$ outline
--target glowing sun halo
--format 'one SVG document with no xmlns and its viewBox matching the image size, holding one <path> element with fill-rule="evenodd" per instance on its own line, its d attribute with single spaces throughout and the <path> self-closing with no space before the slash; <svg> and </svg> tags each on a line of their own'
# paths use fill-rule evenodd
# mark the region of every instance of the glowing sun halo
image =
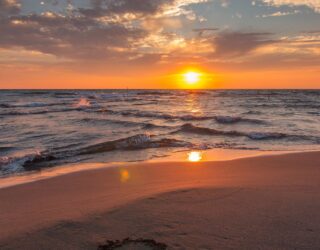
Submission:
<svg viewBox="0 0 320 250">
<path fill-rule="evenodd" d="M 202 156 L 201 152 L 197 152 L 193 151 L 194 152 L 190 152 L 188 155 L 188 160 L 191 162 L 198 162 L 202 160 Z"/>
<path fill-rule="evenodd" d="M 188 72 L 183 75 L 185 80 L 188 84 L 194 84 L 198 82 L 199 82 L 200 78 L 200 74 L 196 72 Z"/>
</svg>

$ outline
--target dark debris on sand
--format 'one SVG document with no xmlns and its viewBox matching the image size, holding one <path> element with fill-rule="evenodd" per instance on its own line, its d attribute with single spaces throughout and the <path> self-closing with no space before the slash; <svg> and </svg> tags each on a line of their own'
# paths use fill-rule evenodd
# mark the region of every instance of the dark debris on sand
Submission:
<svg viewBox="0 0 320 250">
<path fill-rule="evenodd" d="M 98 246 L 98 250 L 103 250 L 132 249 L 140 249 L 161 250 L 165 250 L 167 249 L 167 245 L 162 243 L 156 242 L 155 240 L 145 239 L 140 238 L 135 240 L 128 238 L 127 238 L 121 241 L 118 240 L 114 241 L 107 240 L 106 244 L 100 245 Z"/>
</svg>

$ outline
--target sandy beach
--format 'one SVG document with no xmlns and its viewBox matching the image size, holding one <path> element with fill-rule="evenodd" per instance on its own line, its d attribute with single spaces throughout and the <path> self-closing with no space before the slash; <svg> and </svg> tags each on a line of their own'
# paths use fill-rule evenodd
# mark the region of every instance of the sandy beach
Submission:
<svg viewBox="0 0 320 250">
<path fill-rule="evenodd" d="M 320 0 L 0 0 L 0 250 L 252 250 L 320 250 Z"/>
<path fill-rule="evenodd" d="M 235 160 L 211 162 L 178 162 L 136 163 L 131 165 L 77 172 L 15 186 L 0 189 L 0 249 L 95 249 L 108 240 L 113 241 L 127 239 L 149 239 L 164 244 L 170 249 L 320 249 L 320 152 L 307 152 L 290 154 L 253 157 Z M 134 249 L 121 247 L 113 249 Z M 147 247 L 138 249 L 153 249 Z"/>
</svg>

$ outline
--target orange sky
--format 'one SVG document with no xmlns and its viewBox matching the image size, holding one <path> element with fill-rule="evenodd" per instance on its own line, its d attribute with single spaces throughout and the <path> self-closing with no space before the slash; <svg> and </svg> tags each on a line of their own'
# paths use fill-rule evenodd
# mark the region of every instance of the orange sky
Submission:
<svg viewBox="0 0 320 250">
<path fill-rule="evenodd" d="M 320 88 L 320 30 L 316 28 L 320 22 L 320 5 L 318 0 L 254 0 L 123 0 L 119 3 L 112 0 L 92 1 L 88 0 L 70 1 L 64 0 L 54 1 L 43 1 L 41 5 L 38 0 L 2 0 L 0 4 L 0 89 L 29 88 L 72 89 L 113 88 L 161 89 L 166 88 L 220 88 L 224 89 L 269 88 Z M 182 81 L 182 73 L 190 69 L 202 73 L 205 79 L 194 85 L 189 85 Z"/>
<path fill-rule="evenodd" d="M 98 74 L 90 72 L 86 73 L 76 72 L 68 70 L 59 69 L 42 70 L 44 69 L 23 70 L 14 68 L 0 69 L 0 74 L 5 81 L 1 80 L 1 88 L 17 89 L 21 88 L 50 89 L 62 89 L 66 88 L 73 89 L 88 89 L 95 88 L 99 89 L 108 88 L 126 88 L 133 89 L 137 88 L 148 89 L 158 89 L 167 88 L 172 89 L 187 88 L 242 89 L 270 88 L 275 89 L 280 88 L 319 88 L 319 75 L 320 71 L 315 69 L 278 70 L 245 71 L 225 71 L 221 72 L 212 70 L 202 70 L 199 66 L 196 72 L 201 72 L 208 75 L 206 79 L 192 85 L 186 83 L 183 78 L 184 71 L 179 68 L 174 72 L 170 72 L 170 70 L 158 72 L 145 72 L 141 70 L 134 72 L 125 74 L 107 75 Z"/>
</svg>

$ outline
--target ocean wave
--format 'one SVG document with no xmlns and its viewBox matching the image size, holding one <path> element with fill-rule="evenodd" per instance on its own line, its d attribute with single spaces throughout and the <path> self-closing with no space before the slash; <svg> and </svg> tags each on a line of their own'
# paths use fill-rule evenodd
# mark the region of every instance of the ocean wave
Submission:
<svg viewBox="0 0 320 250">
<path fill-rule="evenodd" d="M 136 95 L 147 96 L 184 96 L 192 94 L 197 95 L 205 95 L 211 92 L 206 91 L 198 90 L 169 90 L 171 91 L 165 90 L 146 90 L 142 91 L 139 91 L 135 93 Z"/>
<path fill-rule="evenodd" d="M 259 97 L 269 97 L 282 95 L 286 94 L 279 91 L 267 90 L 218 90 L 214 92 L 214 94 L 215 96 L 220 97 L 232 98 L 236 97 L 238 98 Z"/>
<path fill-rule="evenodd" d="M 18 91 L 19 94 L 19 92 L 25 95 L 33 95 L 31 96 L 36 95 L 47 95 L 51 93 L 51 91 L 34 90 L 33 90 L 29 90 L 31 91 L 21 91 L 23 92 Z"/>
<path fill-rule="evenodd" d="M 63 105 L 67 105 L 67 103 L 53 103 L 35 102 L 31 102 L 29 103 L 2 103 L 1 102 L 0 107 L 5 108 L 32 108 L 43 107 L 58 106 Z"/>
<path fill-rule="evenodd" d="M 84 119 L 76 120 L 82 122 L 87 123 L 98 124 L 96 123 L 103 124 L 110 124 L 121 125 L 125 127 L 139 127 L 139 126 L 143 129 L 147 129 L 166 128 L 175 128 L 172 126 L 157 125 L 149 122 L 141 122 L 122 120 L 107 119 L 95 118 L 82 118 Z"/>
<path fill-rule="evenodd" d="M 113 99 L 109 99 L 110 102 L 125 102 L 129 103 L 133 102 L 133 103 L 145 101 L 144 99 L 133 97 L 125 97 L 119 98 L 120 97 Z"/>
<path fill-rule="evenodd" d="M 265 140 L 280 139 L 290 136 L 283 133 L 279 133 L 261 132 L 254 132 L 246 134 L 247 137 L 253 140 Z"/>
<path fill-rule="evenodd" d="M 10 108 L 10 105 L 6 103 L 0 103 L 0 108 Z"/>
<path fill-rule="evenodd" d="M 182 116 L 176 115 L 168 114 L 156 112 L 152 112 L 136 110 L 128 110 L 118 111 L 101 109 L 96 112 L 104 112 L 116 115 L 128 116 L 146 118 L 152 118 L 170 120 L 194 121 L 208 120 L 214 118 L 211 116 L 206 116 L 186 115 L 180 115 Z"/>
<path fill-rule="evenodd" d="M 320 104 L 316 102 L 304 103 L 304 102 L 296 100 L 294 103 L 284 103 L 287 101 L 281 102 L 276 102 L 274 103 L 270 102 L 266 103 L 266 101 L 254 102 L 242 104 L 239 104 L 240 107 L 243 107 L 247 109 L 255 109 L 259 108 L 272 109 L 277 109 L 281 108 L 290 109 L 318 109 L 320 108 Z"/>
<path fill-rule="evenodd" d="M 33 168 L 35 163 L 46 162 L 51 161 L 55 159 L 55 157 L 51 155 L 45 155 L 40 152 L 36 152 L 33 154 L 29 154 L 17 157 L 12 157 L 8 156 L 0 157 L 0 175 L 4 176 L 7 175 L 24 171 L 31 167 Z"/>
<path fill-rule="evenodd" d="M 198 121 L 209 120 L 213 118 L 212 116 L 205 116 L 189 115 L 184 115 L 182 116 L 177 116 L 177 119 L 179 119 L 183 121 Z"/>
<path fill-rule="evenodd" d="M 131 92 L 130 94 L 128 93 L 123 92 L 119 93 L 112 93 L 96 95 L 95 98 L 96 99 L 100 99 L 109 102 L 136 102 L 145 101 L 145 99 L 137 97 L 138 96 L 133 96 Z"/>
<path fill-rule="evenodd" d="M 217 123 L 226 124 L 244 123 L 259 124 L 265 124 L 266 122 L 261 120 L 255 119 L 244 118 L 240 117 L 232 116 L 215 116 L 214 118 Z"/>
<path fill-rule="evenodd" d="M 80 98 L 80 100 L 74 105 L 78 108 L 86 108 L 91 106 L 91 102 L 86 98 Z"/>
<path fill-rule="evenodd" d="M 157 140 L 152 139 L 152 136 L 145 134 L 138 134 L 133 136 L 125 138 L 112 141 L 109 141 L 97 144 L 84 148 L 79 151 L 79 155 L 89 154 L 93 154 L 107 152 L 115 150 L 133 150 L 150 148 L 173 147 L 185 147 L 193 145 L 184 141 L 173 139 L 168 138 L 156 139 Z"/>
<path fill-rule="evenodd" d="M 307 114 L 316 115 L 320 115 L 320 111 L 316 112 L 311 111 L 306 113 L 309 113 Z"/>
<path fill-rule="evenodd" d="M 144 106 L 148 105 L 159 104 L 160 102 L 164 102 L 165 101 L 155 100 L 153 101 L 145 101 L 137 103 L 133 103 L 132 105 L 137 106 Z"/>
<path fill-rule="evenodd" d="M 140 117 L 154 118 L 167 119 L 177 119 L 183 121 L 201 121 L 213 119 L 218 123 L 223 124 L 247 123 L 256 124 L 265 124 L 266 122 L 256 119 L 251 119 L 238 117 L 226 116 L 195 116 L 193 115 L 177 116 L 161 114 L 145 113 L 141 113 L 137 115 Z M 110 123 L 114 124 L 118 124 L 126 126 L 140 126 L 144 129 L 163 128 L 173 129 L 177 126 L 173 126 L 157 125 L 152 123 L 146 122 L 139 122 L 119 120 L 107 119 L 84 118 L 80 121 L 86 122 L 90 122 L 94 123 L 98 122 L 102 122 L 106 124 Z M 124 111 L 126 115 L 128 111 Z"/>
<path fill-rule="evenodd" d="M 96 112 L 104 112 L 109 113 L 115 115 L 129 116 L 134 117 L 148 118 L 152 118 L 168 120 L 194 121 L 199 121 L 214 120 L 218 123 L 223 124 L 248 123 L 255 124 L 265 124 L 266 122 L 261 120 L 255 119 L 246 118 L 234 116 L 221 116 L 199 115 L 192 115 L 194 114 L 186 115 L 180 115 L 168 114 L 157 112 L 153 112 L 137 110 L 123 110 L 118 111 L 112 110 L 101 109 Z"/>
<path fill-rule="evenodd" d="M 143 91 L 141 92 L 137 92 L 136 95 L 147 95 L 145 96 L 153 95 L 151 96 L 156 95 L 171 95 L 173 94 L 167 91 Z"/>
<path fill-rule="evenodd" d="M 24 171 L 37 170 L 45 167 L 54 166 L 58 164 L 74 162 L 73 160 L 82 155 L 87 155 L 110 152 L 116 150 L 135 150 L 151 148 L 178 148 L 191 147 L 193 144 L 184 141 L 168 138 L 164 138 L 156 139 L 155 136 L 146 134 L 138 134 L 130 137 L 104 142 L 85 147 L 74 149 L 70 149 L 70 147 L 61 147 L 58 151 L 57 147 L 55 150 L 31 153 L 17 157 L 7 157 L 9 156 L 0 157 L 0 175 L 3 176 Z M 77 143 L 75 146 L 79 146 Z"/>
<path fill-rule="evenodd" d="M 318 109 L 320 108 L 320 104 L 314 104 L 316 103 L 311 104 L 305 103 L 297 103 L 293 104 L 289 104 L 285 105 L 286 108 L 305 109 Z"/>
<path fill-rule="evenodd" d="M 15 150 L 15 147 L 7 146 L 0 146 L 0 152 L 4 152 L 13 150 L 14 148 Z"/>
<path fill-rule="evenodd" d="M 215 91 L 153 90 L 53 90 L 42 93 L 26 90 L 24 91 L 0 91 L 0 126 L 2 146 L 0 150 L 1 164 L 0 171 L 16 171 L 55 166 L 76 162 L 103 161 L 117 161 L 141 159 L 148 159 L 164 152 L 176 151 L 176 147 L 186 150 L 195 149 L 204 150 L 210 148 L 236 148 L 247 149 L 258 148 L 262 150 L 305 149 L 303 148 L 318 149 L 320 145 L 320 135 L 317 125 L 320 115 L 320 91 Z M 48 149 L 37 155 L 34 149 Z M 202 112 L 191 112 L 190 108 L 201 109 Z M 137 154 L 127 150 L 143 149 Z M 157 147 L 164 147 L 160 149 L 143 150 Z M 96 151 L 107 152 L 100 155 Z M 151 133 L 151 136 L 143 133 Z"/>
<path fill-rule="evenodd" d="M 63 98 L 77 95 L 77 93 L 75 92 L 54 92 L 53 95 L 54 96 L 58 98 Z"/>
<path fill-rule="evenodd" d="M 263 113 L 261 111 L 255 110 L 251 110 L 244 112 L 241 114 L 248 115 L 260 115 Z"/>
<path fill-rule="evenodd" d="M 101 113 L 107 113 L 115 115 L 130 116 L 137 117 L 154 118 L 171 119 L 175 118 L 171 115 L 167 114 L 155 113 L 142 111 L 136 110 L 128 110 L 118 111 L 107 109 L 101 109 L 96 111 L 96 112 Z"/>
<path fill-rule="evenodd" d="M 223 131 L 210 128 L 195 126 L 189 123 L 183 125 L 176 131 L 172 133 L 176 133 L 181 132 L 192 133 L 202 135 L 209 135 L 220 136 L 218 135 L 225 136 L 243 136 L 243 133 L 235 131 Z"/>
<path fill-rule="evenodd" d="M 264 140 L 281 139 L 287 137 L 289 137 L 289 135 L 282 133 L 260 132 L 252 132 L 248 133 L 237 131 L 223 131 L 210 128 L 202 127 L 195 126 L 191 124 L 185 124 L 181 126 L 179 130 L 172 132 L 174 133 L 178 133 L 180 132 L 197 134 L 202 135 L 220 136 L 241 137 L 246 137 L 253 140 Z"/>
<path fill-rule="evenodd" d="M 82 108 L 75 107 L 73 108 L 58 109 L 52 110 L 45 109 L 45 110 L 27 111 L 12 111 L 1 113 L 0 112 L 0 116 L 17 116 L 34 115 L 42 114 L 53 113 L 60 113 L 74 111 L 80 111 L 84 110 Z"/>
<path fill-rule="evenodd" d="M 20 112 L 22 111 L 9 111 L 11 112 L 0 113 L 1 116 L 17 116 L 32 115 L 41 114 L 45 114 L 49 112 L 48 110 L 42 110 L 40 111 L 34 111 L 28 112 L 30 111 L 26 111 Z"/>
<path fill-rule="evenodd" d="M 151 123 L 143 123 L 142 128 L 145 129 L 152 129 L 163 128 L 172 129 L 175 127 L 171 126 L 158 125 Z"/>
</svg>

